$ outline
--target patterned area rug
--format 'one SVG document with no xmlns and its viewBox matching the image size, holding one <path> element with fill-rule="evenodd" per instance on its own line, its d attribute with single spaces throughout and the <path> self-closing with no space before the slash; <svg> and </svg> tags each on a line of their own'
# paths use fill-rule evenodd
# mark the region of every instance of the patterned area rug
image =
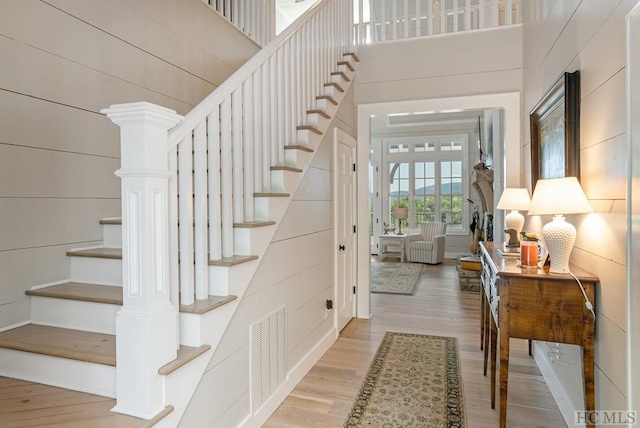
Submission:
<svg viewBox="0 0 640 428">
<path fill-rule="evenodd" d="M 371 292 L 378 293 L 413 295 L 417 291 L 420 278 L 424 268 L 424 264 L 387 262 L 379 262 L 371 260 Z"/>
<path fill-rule="evenodd" d="M 415 334 L 387 332 L 376 354 L 354 403 L 342 428 L 370 427 L 435 428 L 466 428 L 466 420 L 457 339 L 449 337 L 431 336 Z"/>
</svg>

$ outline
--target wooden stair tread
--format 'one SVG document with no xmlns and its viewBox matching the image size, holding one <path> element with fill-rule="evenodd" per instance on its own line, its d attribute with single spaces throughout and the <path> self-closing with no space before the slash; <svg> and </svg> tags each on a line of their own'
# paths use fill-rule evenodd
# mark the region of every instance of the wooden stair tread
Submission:
<svg viewBox="0 0 640 428">
<path fill-rule="evenodd" d="M 297 125 L 297 130 L 307 130 L 314 133 L 318 135 L 322 135 L 322 132 L 316 128 L 310 125 L 299 125 L 298 127 Z"/>
<path fill-rule="evenodd" d="M 207 299 L 201 300 L 195 300 L 194 304 L 188 305 L 180 305 L 180 312 L 198 314 L 203 314 L 222 306 L 228 303 L 237 299 L 237 296 L 233 295 L 225 296 L 217 296 L 209 295 Z"/>
<path fill-rule="evenodd" d="M 174 410 L 174 406 L 168 405 L 160 412 L 151 419 L 147 421 L 143 421 L 143 422 L 140 426 L 140 428 L 150 428 L 157 424 L 160 421 Z"/>
<path fill-rule="evenodd" d="M 343 79 L 348 82 L 351 81 L 349 77 L 343 72 L 339 71 L 338 71 L 330 73 L 333 76 L 339 76 Z"/>
<path fill-rule="evenodd" d="M 290 197 L 290 193 L 282 193 L 276 192 L 272 193 L 268 192 L 255 192 L 253 197 Z"/>
<path fill-rule="evenodd" d="M 91 284 L 72 282 L 37 289 L 27 290 L 26 294 L 30 296 L 35 296 L 92 302 L 119 305 L 123 305 L 122 287 L 96 284 Z"/>
<path fill-rule="evenodd" d="M 178 350 L 176 359 L 172 361 L 161 367 L 157 372 L 161 375 L 168 375 L 173 372 L 182 367 L 199 356 L 211 349 L 211 345 L 202 345 L 199 347 L 190 347 L 181 345 Z"/>
<path fill-rule="evenodd" d="M 300 173 L 304 171 L 303 170 L 299 168 L 286 165 L 281 165 L 277 166 L 273 166 L 271 167 L 271 171 L 287 171 Z"/>
<path fill-rule="evenodd" d="M 316 97 L 317 100 L 321 100 L 324 99 L 328 101 L 334 105 L 338 105 L 337 101 L 330 96 L 328 95 L 320 95 Z"/>
<path fill-rule="evenodd" d="M 341 61 L 337 63 L 339 66 L 342 65 L 346 66 L 351 72 L 355 71 L 355 69 L 352 64 L 348 61 Z"/>
<path fill-rule="evenodd" d="M 355 62 L 360 62 L 359 58 L 358 57 L 355 53 L 351 52 L 346 52 L 348 53 L 344 53 L 343 56 L 351 56 Z"/>
<path fill-rule="evenodd" d="M 333 87 L 337 90 L 342 93 L 344 92 L 344 90 L 338 83 L 332 82 L 328 82 L 330 83 L 324 83 L 324 87 Z"/>
<path fill-rule="evenodd" d="M 67 256 L 86 257 L 99 258 L 118 259 L 122 259 L 122 248 L 96 248 L 94 249 L 80 250 L 70 251 L 66 253 Z"/>
<path fill-rule="evenodd" d="M 100 223 L 102 225 L 122 225 L 122 219 L 120 218 L 107 218 L 100 220 L 99 224 Z"/>
<path fill-rule="evenodd" d="M 231 257 L 224 257 L 220 259 L 216 260 L 210 260 L 208 264 L 211 266 L 228 266 L 226 267 L 237 265 L 243 263 L 252 261 L 258 259 L 258 256 L 254 255 L 244 256 L 240 256 L 236 255 Z"/>
<path fill-rule="evenodd" d="M 234 228 L 254 228 L 274 225 L 277 223 L 274 221 L 255 221 L 251 222 L 235 223 L 233 225 Z"/>
<path fill-rule="evenodd" d="M 317 114 L 325 118 L 326 119 L 330 119 L 331 117 L 329 114 L 322 110 L 316 109 L 312 109 L 314 110 L 309 110 L 308 109 L 307 114 Z"/>
<path fill-rule="evenodd" d="M 284 148 L 286 150 L 299 150 L 311 153 L 315 152 L 314 151 L 314 150 L 307 146 L 299 144 L 295 144 L 293 145 L 285 145 Z"/>
<path fill-rule="evenodd" d="M 116 340 L 114 335 L 103 334 L 34 324 L 30 324 L 0 333 L 0 348 L 16 350 L 69 359 L 112 366 L 116 366 Z"/>
</svg>

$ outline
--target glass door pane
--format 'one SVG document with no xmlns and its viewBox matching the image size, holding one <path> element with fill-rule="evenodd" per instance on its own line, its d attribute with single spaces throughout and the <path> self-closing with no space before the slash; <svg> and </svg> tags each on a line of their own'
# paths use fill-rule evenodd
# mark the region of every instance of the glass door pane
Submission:
<svg viewBox="0 0 640 428">
<path fill-rule="evenodd" d="M 414 188 L 414 202 L 413 217 L 415 226 L 422 223 L 435 221 L 436 209 L 436 181 L 435 162 L 414 162 L 415 169 Z"/>
<path fill-rule="evenodd" d="M 462 229 L 462 161 L 441 161 L 441 201 L 440 205 L 441 221 L 449 223 L 448 227 L 454 230 L 458 230 Z"/>
</svg>

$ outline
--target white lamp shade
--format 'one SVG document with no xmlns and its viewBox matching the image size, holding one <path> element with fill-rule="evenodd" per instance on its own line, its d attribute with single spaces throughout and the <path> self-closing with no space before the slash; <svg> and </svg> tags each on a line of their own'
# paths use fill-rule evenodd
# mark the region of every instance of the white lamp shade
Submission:
<svg viewBox="0 0 640 428">
<path fill-rule="evenodd" d="M 576 177 L 563 177 L 565 178 L 545 179 L 538 180 L 532 198 L 528 213 L 530 215 L 540 215 L 579 214 L 592 212 L 592 209 Z"/>
<path fill-rule="evenodd" d="M 406 208 L 394 208 L 393 211 L 393 217 L 396 219 L 407 219 L 408 217 L 408 209 Z"/>
<path fill-rule="evenodd" d="M 528 189 L 524 188 L 505 188 L 501 196 L 496 208 L 503 210 L 510 210 L 525 211 L 529 209 L 530 205 L 530 198 L 529 194 Z"/>
</svg>

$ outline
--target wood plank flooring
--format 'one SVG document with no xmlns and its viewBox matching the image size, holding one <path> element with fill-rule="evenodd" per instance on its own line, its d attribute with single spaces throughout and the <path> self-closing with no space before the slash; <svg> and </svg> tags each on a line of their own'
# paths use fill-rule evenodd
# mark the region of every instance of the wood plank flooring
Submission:
<svg viewBox="0 0 640 428">
<path fill-rule="evenodd" d="M 482 375 L 483 355 L 480 349 L 479 314 L 479 293 L 459 291 L 454 261 L 448 260 L 442 265 L 425 267 L 419 290 L 414 296 L 372 294 L 372 316 L 370 320 L 354 319 L 343 330 L 339 339 L 311 370 L 271 417 L 264 426 L 268 428 L 284 427 L 314 428 L 340 427 L 350 408 L 381 340 L 386 330 L 458 337 L 459 342 L 467 416 L 468 428 L 493 428 L 498 426 L 498 411 L 490 408 L 490 378 Z M 527 341 L 512 338 L 511 348 L 507 426 L 511 428 L 521 427 L 560 428 L 566 425 L 532 357 L 528 356 Z M 499 398 L 495 405 L 499 409 Z"/>
<path fill-rule="evenodd" d="M 372 294 L 372 320 L 357 319 L 349 323 L 338 340 L 305 377 L 264 426 L 269 428 L 280 427 L 287 428 L 340 427 L 349 409 L 385 331 L 389 330 L 458 337 L 461 355 L 468 428 L 493 428 L 498 426 L 498 411 L 490 409 L 489 378 L 482 375 L 482 354 L 479 347 L 479 297 L 477 293 L 458 291 L 456 268 L 451 260 L 442 265 L 426 266 L 418 293 L 414 296 Z M 110 412 L 115 403 L 112 399 L 18 380 L 0 377 L 0 427 L 126 428 L 142 426 L 146 423 L 138 419 Z M 532 358 L 528 356 L 526 342 L 512 338 L 511 345 L 508 422 L 508 427 L 547 428 L 566 427 L 549 391 Z"/>
</svg>

